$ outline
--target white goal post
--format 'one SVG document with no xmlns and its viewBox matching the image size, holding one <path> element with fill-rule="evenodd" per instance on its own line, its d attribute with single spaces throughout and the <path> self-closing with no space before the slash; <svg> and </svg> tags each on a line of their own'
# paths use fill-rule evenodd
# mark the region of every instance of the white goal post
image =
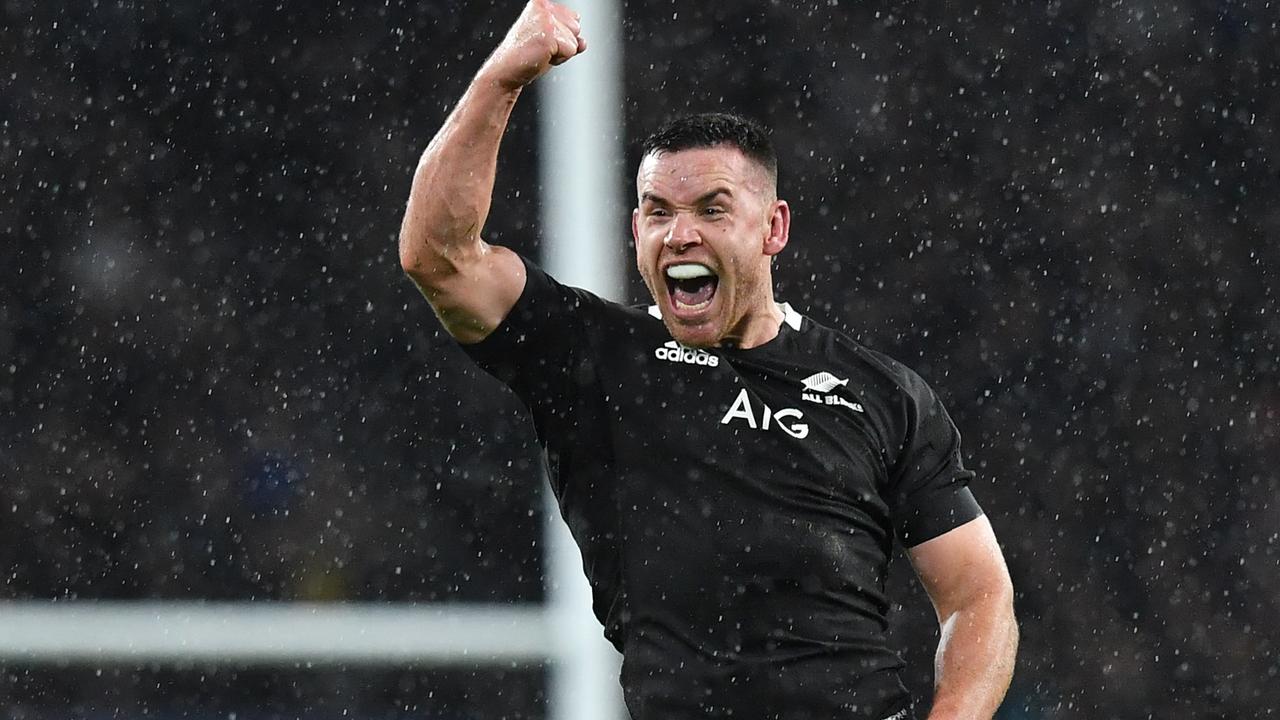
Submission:
<svg viewBox="0 0 1280 720">
<path fill-rule="evenodd" d="M 221 663 L 237 665 L 503 665 L 551 662 L 574 650 L 558 640 L 541 605 L 318 603 L 159 601 L 77 601 L 0 601 L 0 662 L 10 665 L 29 663 Z"/>
<path fill-rule="evenodd" d="M 0 601 L 0 664 L 87 663 L 387 666 L 402 665 L 502 666 L 548 664 L 548 720 L 614 720 L 626 717 L 617 680 L 620 658 L 604 639 L 593 613 L 581 560 L 553 502 L 548 502 L 546 542 L 547 605 L 469 604 L 110 601 Z M 549 240 L 543 263 L 556 278 L 614 299 L 622 299 L 627 215 L 622 203 L 622 10 L 620 0 L 573 0 L 592 50 L 538 81 L 544 236 Z"/>
</svg>

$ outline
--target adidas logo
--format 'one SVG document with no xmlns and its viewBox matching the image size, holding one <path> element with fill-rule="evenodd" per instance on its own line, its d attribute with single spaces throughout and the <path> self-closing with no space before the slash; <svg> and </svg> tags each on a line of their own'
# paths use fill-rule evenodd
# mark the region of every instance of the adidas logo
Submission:
<svg viewBox="0 0 1280 720">
<path fill-rule="evenodd" d="M 718 367 L 720 358 L 703 350 L 686 347 L 674 341 L 669 341 L 654 350 L 654 356 L 660 360 L 711 367 Z"/>
</svg>

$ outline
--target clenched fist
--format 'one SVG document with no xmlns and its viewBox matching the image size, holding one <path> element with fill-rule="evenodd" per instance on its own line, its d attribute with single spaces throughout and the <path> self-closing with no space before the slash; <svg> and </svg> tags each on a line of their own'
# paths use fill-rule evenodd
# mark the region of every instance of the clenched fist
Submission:
<svg viewBox="0 0 1280 720">
<path fill-rule="evenodd" d="M 587 41 L 581 36 L 580 15 L 550 0 L 530 0 L 501 43 L 487 60 L 483 72 L 508 89 L 516 90 L 534 81 L 554 65 L 558 65 L 585 51 Z"/>
</svg>

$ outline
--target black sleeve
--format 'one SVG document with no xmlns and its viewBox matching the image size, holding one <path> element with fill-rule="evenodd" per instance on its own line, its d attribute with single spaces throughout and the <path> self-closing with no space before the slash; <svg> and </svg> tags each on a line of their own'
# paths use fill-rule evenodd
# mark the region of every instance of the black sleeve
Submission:
<svg viewBox="0 0 1280 720">
<path fill-rule="evenodd" d="M 561 284 L 524 257 L 527 281 L 520 297 L 498 328 L 480 342 L 461 347 L 480 367 L 507 385 L 529 410 L 541 447 L 545 450 L 548 480 L 582 553 L 585 570 L 595 592 L 595 613 L 612 641 L 619 641 L 610 613 L 621 586 L 619 556 L 615 543 L 621 532 L 614 494 L 610 490 L 614 460 L 610 438 L 613 425 L 597 367 L 608 339 L 618 337 L 613 324 L 618 319 L 619 307 L 587 291 Z"/>
<path fill-rule="evenodd" d="M 903 445 L 890 479 L 890 500 L 896 529 L 903 546 L 911 547 L 925 542 L 980 516 L 983 512 L 967 486 L 975 474 L 964 468 L 960 456 L 960 434 L 939 399 L 920 377 L 908 369 L 902 405 L 905 417 Z"/>
<path fill-rule="evenodd" d="M 480 367 L 507 385 L 530 411 L 540 444 L 547 450 L 553 484 L 559 492 L 558 469 L 570 448 L 596 445 L 596 438 L 587 436 L 600 430 L 600 397 L 593 359 L 601 331 L 601 319 L 606 311 L 607 302 L 590 292 L 560 284 L 527 258 L 523 258 L 527 277 L 525 289 L 502 323 L 481 342 L 460 346 Z"/>
</svg>

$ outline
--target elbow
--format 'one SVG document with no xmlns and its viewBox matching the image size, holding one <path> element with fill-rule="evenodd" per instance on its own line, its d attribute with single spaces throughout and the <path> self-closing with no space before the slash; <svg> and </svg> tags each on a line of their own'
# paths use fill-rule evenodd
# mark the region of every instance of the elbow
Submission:
<svg viewBox="0 0 1280 720">
<path fill-rule="evenodd" d="M 442 255 L 430 238 L 418 233 L 402 230 L 399 239 L 399 260 L 402 271 L 421 286 L 431 285 L 431 280 L 439 274 L 439 268 L 443 265 L 440 261 Z"/>
<path fill-rule="evenodd" d="M 421 288 L 437 287 L 457 276 L 463 275 L 479 261 L 480 248 L 439 239 L 434 235 L 402 232 L 399 241 L 399 256 L 401 269 Z"/>
<path fill-rule="evenodd" d="M 1015 606 L 1015 594 L 1013 586 L 1007 574 L 994 590 L 993 594 L 995 602 L 994 610 L 1004 634 L 1007 660 L 1011 663 L 1016 654 L 1020 638 L 1020 631 Z"/>
<path fill-rule="evenodd" d="M 1010 578 L 1007 573 L 1003 573 L 987 587 L 984 598 L 993 613 L 1000 617 L 1003 623 L 1008 627 L 1015 637 L 1017 633 L 1017 623 L 1015 609 L 1015 592 Z"/>
<path fill-rule="evenodd" d="M 997 574 L 987 591 L 1012 610 L 1015 593 L 1011 577 L 1006 568 L 1004 571 Z"/>
<path fill-rule="evenodd" d="M 430 223 L 407 214 L 399 235 L 398 246 L 401 269 L 420 285 L 429 285 L 436 281 L 448 279 L 476 260 L 481 250 L 479 238 L 474 235 L 475 223 L 453 222 L 436 219 Z"/>
<path fill-rule="evenodd" d="M 424 273 L 425 263 L 422 257 L 422 253 L 415 249 L 413 241 L 407 234 L 402 232 L 399 239 L 399 260 L 402 271 L 409 276 L 416 279 Z"/>
<path fill-rule="evenodd" d="M 1017 631 L 1017 623 L 1015 611 L 1015 592 L 1010 578 L 1007 572 L 1001 571 L 990 575 L 981 581 L 970 586 L 961 594 L 955 595 L 936 606 L 938 621 L 943 626 L 957 622 L 969 622 L 978 621 L 1004 628 L 1016 637 Z"/>
</svg>

